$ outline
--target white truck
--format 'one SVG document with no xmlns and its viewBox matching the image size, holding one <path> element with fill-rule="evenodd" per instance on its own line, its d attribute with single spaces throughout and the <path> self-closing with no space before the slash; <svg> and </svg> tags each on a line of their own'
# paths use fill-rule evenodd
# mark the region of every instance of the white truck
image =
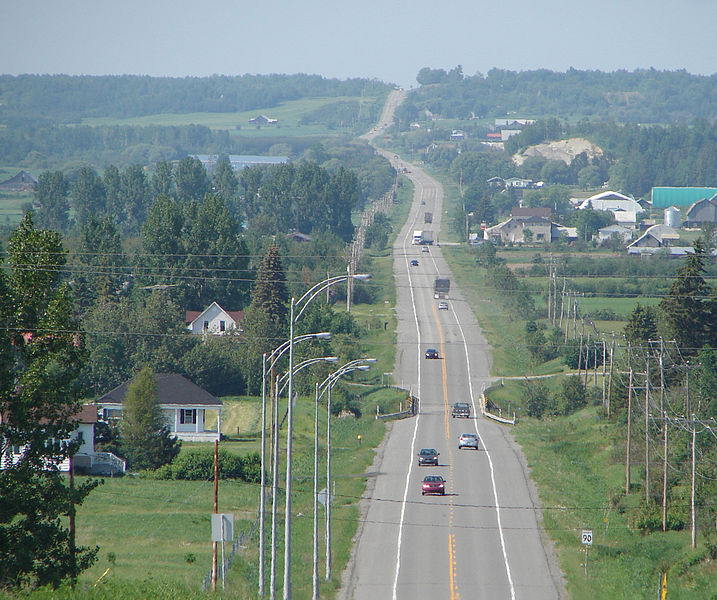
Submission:
<svg viewBox="0 0 717 600">
<path fill-rule="evenodd" d="M 419 245 L 423 243 L 423 231 L 421 230 L 414 230 L 413 234 L 412 243 L 414 245 Z"/>
<path fill-rule="evenodd" d="M 433 231 L 427 230 L 414 230 L 413 234 L 412 243 L 414 245 L 420 245 L 424 244 L 433 245 L 434 241 Z"/>
</svg>

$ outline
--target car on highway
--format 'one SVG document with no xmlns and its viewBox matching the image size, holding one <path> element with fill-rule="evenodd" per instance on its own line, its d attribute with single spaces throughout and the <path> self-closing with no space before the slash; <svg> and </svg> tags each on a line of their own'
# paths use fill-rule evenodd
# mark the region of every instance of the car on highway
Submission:
<svg viewBox="0 0 717 600">
<path fill-rule="evenodd" d="M 422 482 L 422 495 L 431 494 L 445 495 L 445 481 L 440 475 L 427 475 Z"/>
<path fill-rule="evenodd" d="M 419 264 L 418 260 L 414 259 L 410 261 L 411 266 L 418 266 Z"/>
<path fill-rule="evenodd" d="M 460 435 L 458 445 L 459 450 L 465 448 L 469 448 L 477 450 L 479 449 L 479 438 L 477 434 L 473 433 L 464 433 Z"/>
<path fill-rule="evenodd" d="M 449 307 L 447 302 L 443 301 L 441 302 L 439 302 L 438 307 L 439 310 L 448 310 Z"/>
<path fill-rule="evenodd" d="M 426 350 L 425 354 L 425 358 L 428 359 L 438 359 L 439 355 L 437 350 L 432 348 L 430 348 Z"/>
<path fill-rule="evenodd" d="M 423 253 L 429 253 L 430 251 L 428 247 L 426 246 L 424 246 L 421 251 Z"/>
<path fill-rule="evenodd" d="M 428 465 L 439 466 L 439 458 L 438 460 L 439 453 L 435 449 L 431 448 L 422 448 L 418 454 L 418 466 L 423 466 Z"/>
<path fill-rule="evenodd" d="M 464 402 L 458 402 L 453 405 L 451 414 L 453 418 L 470 418 L 471 414 L 470 405 Z"/>
</svg>

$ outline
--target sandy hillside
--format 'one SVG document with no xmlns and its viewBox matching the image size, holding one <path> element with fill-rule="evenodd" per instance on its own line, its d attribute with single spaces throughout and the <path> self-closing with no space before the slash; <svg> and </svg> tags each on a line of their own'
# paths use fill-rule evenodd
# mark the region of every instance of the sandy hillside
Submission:
<svg viewBox="0 0 717 600">
<path fill-rule="evenodd" d="M 541 156 L 548 160 L 561 160 L 569 165 L 575 156 L 583 152 L 591 159 L 597 156 L 601 156 L 604 153 L 600 147 L 583 138 L 572 138 L 572 139 L 556 141 L 532 146 L 526 149 L 523 153 L 515 154 L 512 158 L 517 165 L 521 165 L 528 156 Z"/>
</svg>

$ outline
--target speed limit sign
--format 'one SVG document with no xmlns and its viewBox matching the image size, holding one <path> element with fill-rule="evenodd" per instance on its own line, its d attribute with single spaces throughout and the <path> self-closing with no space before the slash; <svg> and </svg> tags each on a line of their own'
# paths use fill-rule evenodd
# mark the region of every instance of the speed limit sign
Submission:
<svg viewBox="0 0 717 600">
<path fill-rule="evenodd" d="M 591 546 L 593 542 L 593 534 L 592 530 L 582 530 L 581 541 L 582 539 L 582 544 L 583 544 L 587 546 Z"/>
</svg>

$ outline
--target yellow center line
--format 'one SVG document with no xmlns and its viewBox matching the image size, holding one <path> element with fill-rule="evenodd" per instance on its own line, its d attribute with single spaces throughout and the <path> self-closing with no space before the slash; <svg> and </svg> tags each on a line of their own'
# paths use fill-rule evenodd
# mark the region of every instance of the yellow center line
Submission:
<svg viewBox="0 0 717 600">
<path fill-rule="evenodd" d="M 453 483 L 453 460 L 450 433 L 450 421 L 447 382 L 448 378 L 445 357 L 445 346 L 443 334 L 435 304 L 432 307 L 435 322 L 438 330 L 440 343 L 440 351 L 442 370 L 442 380 L 444 407 L 444 414 L 445 436 L 448 448 L 449 468 L 449 489 L 451 493 L 454 488 Z M 454 534 L 449 533 L 449 574 L 450 596 L 450 600 L 459 600 L 460 597 L 455 579 L 456 568 L 454 547 L 455 539 Z M 454 505 L 454 499 L 452 493 L 449 496 L 449 528 L 453 529 Z"/>
</svg>

